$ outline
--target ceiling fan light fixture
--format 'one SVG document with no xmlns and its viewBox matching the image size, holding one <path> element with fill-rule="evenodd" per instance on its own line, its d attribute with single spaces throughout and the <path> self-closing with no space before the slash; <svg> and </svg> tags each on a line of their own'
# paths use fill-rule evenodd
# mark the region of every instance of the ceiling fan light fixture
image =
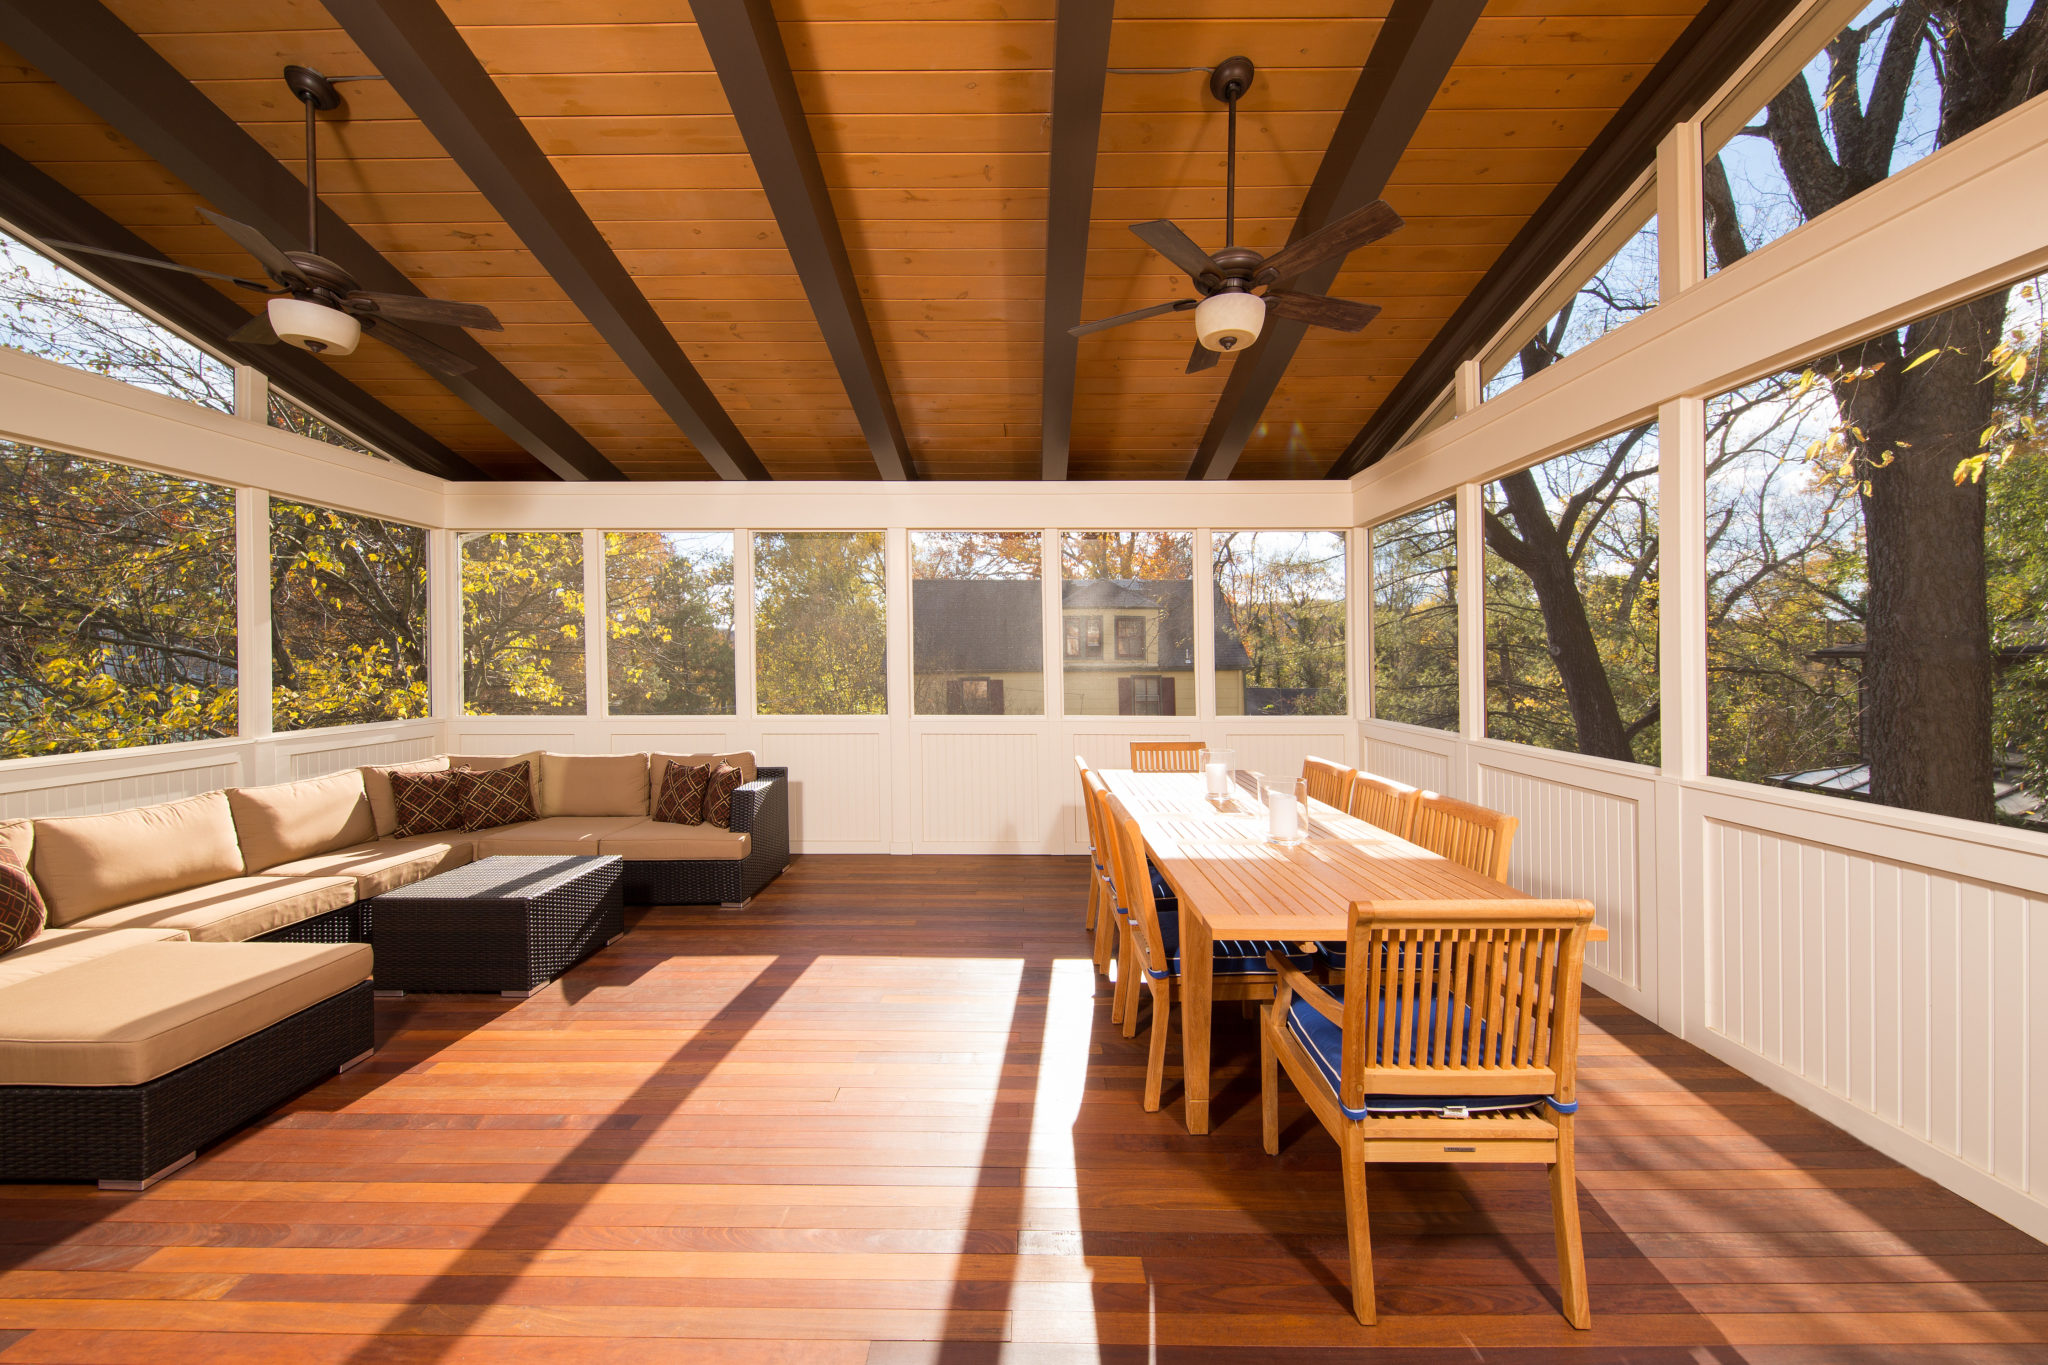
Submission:
<svg viewBox="0 0 2048 1365">
<path fill-rule="evenodd" d="M 353 316 L 314 301 L 282 297 L 270 299 L 267 306 L 271 327 L 281 341 L 316 354 L 331 355 L 349 355 L 357 348 L 361 335 L 361 325 Z"/>
<path fill-rule="evenodd" d="M 1265 301 L 1259 296 L 1246 292 L 1229 291 L 1215 294 L 1202 301 L 1195 310 L 1197 340 L 1204 349 L 1220 352 L 1231 352 L 1249 345 L 1260 336 L 1266 309 Z"/>
</svg>

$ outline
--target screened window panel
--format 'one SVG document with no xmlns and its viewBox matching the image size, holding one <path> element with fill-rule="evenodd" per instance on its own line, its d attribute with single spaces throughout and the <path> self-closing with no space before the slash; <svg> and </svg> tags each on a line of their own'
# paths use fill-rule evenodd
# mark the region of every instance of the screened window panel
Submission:
<svg viewBox="0 0 2048 1365">
<path fill-rule="evenodd" d="M 1459 728 L 1456 518 L 1455 501 L 1448 499 L 1377 525 L 1371 532 L 1372 578 L 1372 713 L 1378 719 L 1453 731 Z"/>
<path fill-rule="evenodd" d="M 1213 531 L 1211 540 L 1215 588 L 1214 648 L 1217 710 L 1220 715 L 1342 715 L 1348 712 L 1345 617 L 1347 607 L 1345 534 L 1337 531 Z"/>
<path fill-rule="evenodd" d="M 461 544 L 464 621 L 463 652 L 464 707 L 467 715 L 581 715 L 586 709 L 583 551 L 581 534 L 571 532 L 465 533 Z"/>
<path fill-rule="evenodd" d="M 1062 664 L 1065 710 L 1067 715 L 1194 715 L 1196 708 L 1194 665 L 1193 532 L 1131 531 L 1127 532 L 1066 532 L 1061 535 Z"/>
<path fill-rule="evenodd" d="M 270 510 L 273 728 L 279 731 L 425 717 L 430 710 L 427 638 L 427 534 L 421 528 L 288 501 L 272 501 Z"/>
<path fill-rule="evenodd" d="M 734 542 L 733 533 L 617 532 L 605 536 L 606 613 L 608 622 L 607 664 L 610 712 L 622 715 L 730 715 L 735 713 Z"/>
<path fill-rule="evenodd" d="M 754 537 L 754 574 L 757 710 L 769 715 L 854 715 L 887 713 L 885 540 L 882 531 L 844 532 L 757 533 Z"/>
<path fill-rule="evenodd" d="M 0 442 L 0 758 L 67 753 L 232 736 L 237 732 L 236 545 L 232 489 L 10 442 Z"/>
<path fill-rule="evenodd" d="M 911 532 L 913 684 L 915 712 L 922 715 L 1042 715 L 1044 711 L 1043 618 L 1041 535 L 1029 532 Z"/>
<path fill-rule="evenodd" d="M 266 413 L 268 426 L 287 431 L 345 449 L 379 458 L 385 458 L 287 395 L 272 389 L 267 394 Z"/>
<path fill-rule="evenodd" d="M 1653 309 L 1659 301 L 1659 261 L 1658 220 L 1654 217 L 1619 247 L 1562 306 L 1515 349 L 1485 383 L 1482 399 L 1490 400 L 1625 323 Z"/>
</svg>

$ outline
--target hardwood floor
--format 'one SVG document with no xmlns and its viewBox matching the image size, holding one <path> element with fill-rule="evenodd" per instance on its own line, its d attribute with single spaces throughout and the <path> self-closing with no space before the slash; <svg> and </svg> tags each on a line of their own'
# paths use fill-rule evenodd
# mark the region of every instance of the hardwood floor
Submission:
<svg viewBox="0 0 2048 1365">
<path fill-rule="evenodd" d="M 1362 1329 L 1349 1317 L 1335 1148 L 1297 1102 L 1288 1105 L 1283 1155 L 1260 1153 L 1253 1025 L 1229 1013 L 1218 1019 L 1216 1132 L 1196 1139 L 1182 1129 L 1175 1064 L 1161 1113 L 1140 1110 L 1145 1044 L 1112 1031 L 1079 921 L 1085 866 L 1079 859 L 803 857 L 747 911 L 654 910 L 618 944 L 533 1000 L 444 996 L 380 1002 L 378 1054 L 139 1197 L 76 1187 L 0 1187 L 0 1365 L 34 1362 L 742 1362 L 752 1365 L 1051 1365 L 1256 1359 L 1303 1365 L 1349 1360 L 1650 1363 L 2048 1362 L 2048 1249 L 1608 1001 L 1590 998 L 1582 1061 L 1581 1178 L 1595 1328 L 1578 1334 L 1557 1316 L 1547 1195 L 1540 1172 L 1506 1167 L 1378 1169 L 1370 1181 L 1382 1325 Z"/>
</svg>

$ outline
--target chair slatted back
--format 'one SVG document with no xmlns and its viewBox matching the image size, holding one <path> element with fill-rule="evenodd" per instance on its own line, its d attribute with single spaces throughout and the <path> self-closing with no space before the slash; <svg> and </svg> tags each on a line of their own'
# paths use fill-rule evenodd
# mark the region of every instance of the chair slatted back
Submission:
<svg viewBox="0 0 2048 1365">
<path fill-rule="evenodd" d="M 1586 931 L 1595 913 L 1590 902 L 1579 900 L 1475 900 L 1467 901 L 1358 902 L 1351 905 L 1339 1088 L 1345 1105 L 1358 1109 L 1367 1094 L 1474 1095 L 1549 1094 L 1564 1102 L 1574 1098 L 1578 1023 Z"/>
<path fill-rule="evenodd" d="M 1348 813 L 1405 839 L 1410 838 L 1419 789 L 1359 769 L 1355 774 L 1347 807 Z"/>
<path fill-rule="evenodd" d="M 1131 767 L 1136 772 L 1180 772 L 1195 773 L 1200 771 L 1200 753 L 1207 745 L 1201 741 L 1132 741 L 1131 746 Z"/>
<path fill-rule="evenodd" d="M 1107 869 L 1107 858 L 1100 806 L 1100 795 L 1107 792 L 1106 785 L 1083 757 L 1077 755 L 1075 759 L 1082 785 L 1083 803 L 1091 846 L 1091 853 L 1096 868 L 1100 871 Z"/>
<path fill-rule="evenodd" d="M 1105 823 L 1114 828 L 1116 856 L 1114 869 L 1119 901 L 1133 918 L 1145 942 L 1147 961 L 1162 968 L 1168 961 L 1160 928 L 1144 839 L 1137 819 L 1114 793 L 1110 793 L 1104 801 Z"/>
<path fill-rule="evenodd" d="M 1410 841 L 1492 879 L 1506 883 L 1513 838 L 1518 825 L 1518 818 L 1425 790 L 1416 799 L 1410 832 L 1406 836 Z"/>
<path fill-rule="evenodd" d="M 1303 761 L 1303 774 L 1310 798 L 1341 810 L 1347 810 L 1355 771 L 1348 766 L 1311 755 Z"/>
</svg>

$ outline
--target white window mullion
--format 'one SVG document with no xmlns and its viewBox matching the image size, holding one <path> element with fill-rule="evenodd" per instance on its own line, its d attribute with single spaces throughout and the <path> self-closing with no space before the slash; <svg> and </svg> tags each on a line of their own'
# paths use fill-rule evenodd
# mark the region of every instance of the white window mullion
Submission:
<svg viewBox="0 0 2048 1365">
<path fill-rule="evenodd" d="M 269 494 L 259 488 L 239 487 L 235 490 L 237 663 L 237 700 L 238 734 L 244 738 L 259 738 L 272 734 L 272 637 Z"/>
<path fill-rule="evenodd" d="M 1483 573 L 1484 561 L 1482 484 L 1470 483 L 1459 486 L 1456 495 L 1456 536 L 1457 554 L 1456 599 L 1458 615 L 1458 665 L 1461 733 L 1467 741 L 1484 737 L 1486 699 Z"/>
</svg>

